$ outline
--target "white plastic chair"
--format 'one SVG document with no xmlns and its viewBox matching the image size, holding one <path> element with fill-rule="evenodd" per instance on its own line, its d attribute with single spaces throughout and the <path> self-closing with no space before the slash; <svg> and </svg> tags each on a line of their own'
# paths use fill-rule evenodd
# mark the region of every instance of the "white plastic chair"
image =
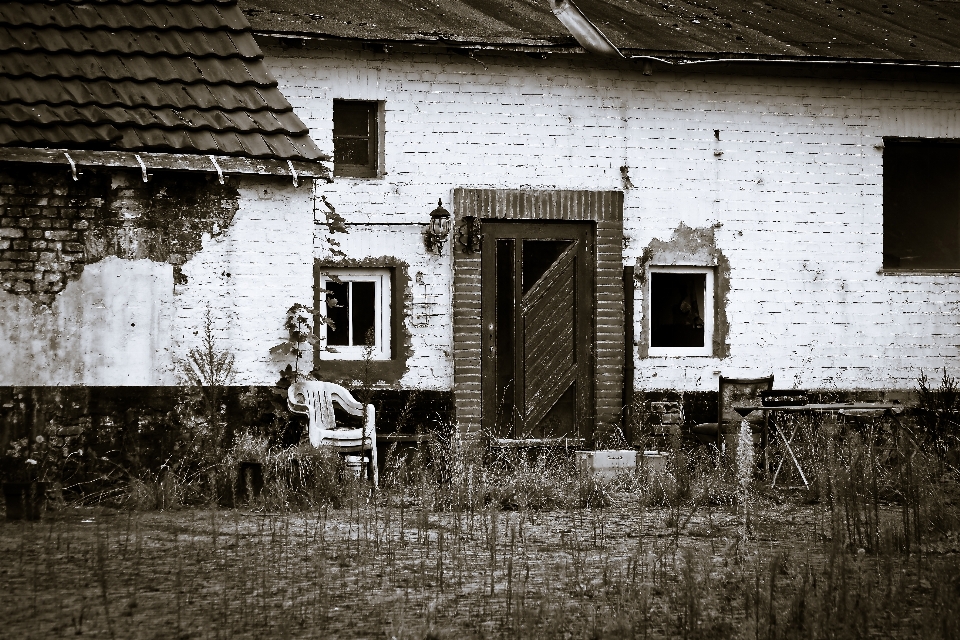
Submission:
<svg viewBox="0 0 960 640">
<path fill-rule="evenodd" d="M 362 457 L 365 452 L 369 452 L 368 466 L 374 487 L 378 487 L 377 439 L 375 427 L 375 410 L 372 404 L 364 405 L 357 401 L 348 390 L 337 384 L 302 377 L 288 388 L 288 406 L 291 411 L 309 416 L 309 440 L 314 447 L 330 447 L 339 452 L 360 452 Z M 333 402 L 340 405 L 348 414 L 365 417 L 363 427 L 356 429 L 336 428 Z"/>
</svg>

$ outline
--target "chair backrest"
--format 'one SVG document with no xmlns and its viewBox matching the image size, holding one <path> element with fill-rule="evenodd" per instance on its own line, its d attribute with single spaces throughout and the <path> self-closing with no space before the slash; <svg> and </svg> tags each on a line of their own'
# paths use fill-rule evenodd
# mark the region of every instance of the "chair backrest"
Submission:
<svg viewBox="0 0 960 640">
<path fill-rule="evenodd" d="M 307 415 L 310 423 L 310 438 L 315 447 L 320 443 L 320 433 L 324 430 L 334 430 L 336 426 L 333 402 L 338 403 L 349 415 L 364 416 L 364 407 L 361 403 L 354 399 L 350 391 L 337 384 L 306 378 L 302 378 L 292 383 L 288 390 L 288 405 L 291 411 Z"/>
<path fill-rule="evenodd" d="M 724 426 L 732 424 L 739 425 L 742 418 L 732 407 L 750 405 L 761 406 L 761 392 L 772 389 L 775 376 L 752 379 L 740 379 L 720 377 L 719 384 L 718 415 L 718 429 L 721 433 L 725 431 Z M 758 411 L 751 415 L 761 416 Z"/>
</svg>

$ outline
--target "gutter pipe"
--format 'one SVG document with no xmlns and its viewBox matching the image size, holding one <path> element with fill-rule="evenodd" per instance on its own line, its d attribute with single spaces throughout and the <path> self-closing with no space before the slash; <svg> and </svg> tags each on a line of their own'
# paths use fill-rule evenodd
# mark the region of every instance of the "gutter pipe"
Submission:
<svg viewBox="0 0 960 640">
<path fill-rule="evenodd" d="M 550 0 L 551 9 L 554 14 L 583 48 L 594 54 L 621 58 L 625 57 L 613 43 L 584 15 L 572 0 Z"/>
</svg>

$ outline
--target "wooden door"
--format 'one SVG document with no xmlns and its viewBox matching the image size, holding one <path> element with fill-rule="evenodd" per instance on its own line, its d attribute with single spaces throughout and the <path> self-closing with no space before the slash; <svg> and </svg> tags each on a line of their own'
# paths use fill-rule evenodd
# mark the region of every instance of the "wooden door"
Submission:
<svg viewBox="0 0 960 640">
<path fill-rule="evenodd" d="M 593 223 L 515 222 L 486 222 L 482 224 L 483 241 L 481 258 L 483 425 L 489 432 L 500 438 L 591 437 L 593 429 L 594 282 L 595 278 L 594 231 Z"/>
</svg>

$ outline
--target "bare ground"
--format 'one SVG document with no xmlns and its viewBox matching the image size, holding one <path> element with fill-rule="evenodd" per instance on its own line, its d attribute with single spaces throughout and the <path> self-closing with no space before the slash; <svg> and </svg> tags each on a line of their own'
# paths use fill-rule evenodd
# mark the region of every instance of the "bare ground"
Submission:
<svg viewBox="0 0 960 640">
<path fill-rule="evenodd" d="M 69 507 L 47 512 L 42 522 L 1 522 L 0 531 L 0 637 L 230 638 L 697 637 L 959 637 L 960 545 L 957 531 L 942 531 L 910 551 L 868 553 L 831 540 L 829 513 L 823 506 L 768 497 L 756 506 L 745 538 L 742 517 L 734 508 L 652 508 L 624 498 L 608 508 L 524 513 L 489 509 L 441 513 L 399 499 L 371 504 L 361 498 L 341 509 L 324 508 L 315 512 L 270 513 L 256 510 L 189 509 L 160 512 L 121 511 L 96 507 Z"/>
</svg>

